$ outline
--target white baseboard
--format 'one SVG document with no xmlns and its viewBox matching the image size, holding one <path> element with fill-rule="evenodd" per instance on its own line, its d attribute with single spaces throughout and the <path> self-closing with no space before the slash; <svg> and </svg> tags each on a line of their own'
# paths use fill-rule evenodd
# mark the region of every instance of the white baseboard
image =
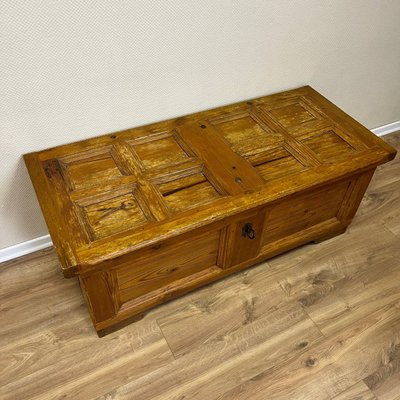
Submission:
<svg viewBox="0 0 400 400">
<path fill-rule="evenodd" d="M 374 134 L 378 136 L 382 136 L 400 130 L 400 121 L 395 121 L 395 122 L 379 127 L 375 128 L 371 130 Z"/>
<path fill-rule="evenodd" d="M 37 251 L 53 245 L 49 234 L 41 237 L 37 238 L 21 243 L 2 249 L 0 249 L 0 263 Z M 371 130 L 374 134 L 378 136 L 382 136 L 400 130 L 400 121 L 398 121 L 379 127 L 375 128 Z"/>
<path fill-rule="evenodd" d="M 8 247 L 0 249 L 0 263 L 22 256 L 45 248 L 52 246 L 52 242 L 50 236 L 51 235 L 46 235 L 24 242 Z"/>
</svg>

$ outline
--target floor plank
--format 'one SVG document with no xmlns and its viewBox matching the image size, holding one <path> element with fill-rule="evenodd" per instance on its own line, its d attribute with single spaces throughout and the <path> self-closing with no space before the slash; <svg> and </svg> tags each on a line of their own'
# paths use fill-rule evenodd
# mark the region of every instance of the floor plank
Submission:
<svg viewBox="0 0 400 400">
<path fill-rule="evenodd" d="M 0 398 L 5 400 L 28 399 L 54 399 L 58 398 L 86 400 L 95 394 L 99 395 L 119 384 L 146 374 L 173 360 L 173 356 L 155 320 L 149 319 L 140 324 L 133 324 L 118 333 L 99 339 L 94 331 L 78 285 L 77 281 L 64 279 L 57 265 L 54 251 L 44 251 L 39 259 L 35 256 L 26 257 L 26 262 L 19 260 L 14 263 L 8 263 L 0 271 L 1 280 L 0 333 Z"/>
<path fill-rule="evenodd" d="M 322 342 L 310 347 L 306 353 L 273 369 L 264 371 L 259 375 L 229 391 L 219 399 L 223 400 L 231 400 L 248 399 L 250 394 L 252 400 L 265 399 L 331 399 L 349 388 L 382 366 L 394 347 L 400 342 L 400 304 L 393 304 L 358 321 L 345 330 L 326 338 Z"/>
<path fill-rule="evenodd" d="M 376 221 L 381 223 L 396 235 L 400 235 L 400 207 L 397 206 L 400 204 L 400 180 L 398 180 L 375 189 L 368 190 L 362 202 L 362 207 L 358 216 L 360 218 L 368 218 L 372 221 Z"/>
<path fill-rule="evenodd" d="M 369 388 L 375 393 L 379 400 L 393 400 L 400 399 L 400 345 L 393 343 L 389 353 L 385 354 L 382 360 L 382 365 L 375 371 L 364 379 L 364 381 Z"/>
<path fill-rule="evenodd" d="M 365 384 L 362 380 L 356 384 L 338 395 L 333 398 L 333 400 L 377 400 L 376 396 L 375 396 Z"/>
<path fill-rule="evenodd" d="M 397 369 L 397 372 L 392 375 L 387 376 L 386 374 L 380 377 L 378 381 L 371 382 L 368 378 L 363 381 L 367 381 L 367 385 L 371 385 L 372 389 L 371 389 L 373 393 L 375 393 L 377 400 L 400 400 L 400 373 Z"/>
<path fill-rule="evenodd" d="M 400 300 L 400 287 L 398 283 L 400 279 L 400 252 L 399 239 L 392 234 L 382 230 L 381 239 L 378 246 L 374 239 L 368 240 L 368 234 L 370 227 L 366 226 L 361 237 L 359 228 L 357 233 L 348 233 L 348 239 L 342 237 L 337 242 L 333 241 L 328 245 L 321 248 L 322 252 L 326 247 L 326 253 L 321 260 L 318 249 L 303 255 L 300 262 L 293 268 L 279 272 L 275 275 L 289 298 L 297 300 L 304 308 L 323 333 L 327 335 L 345 328 L 356 320 L 373 312 L 396 300 Z M 336 243 L 343 240 L 340 253 L 337 254 Z M 332 251 L 332 244 L 336 250 Z"/>
<path fill-rule="evenodd" d="M 399 172 L 400 168 L 400 154 L 399 151 L 394 160 L 387 164 L 378 167 L 369 186 L 370 191 L 375 189 L 400 180 L 400 176 Z M 385 136 L 384 140 L 400 151 L 400 133 L 394 133 Z"/>
<path fill-rule="evenodd" d="M 137 398 L 142 400 L 187 399 L 215 399 L 225 391 L 257 375 L 266 368 L 271 368 L 289 358 L 304 353 L 308 348 L 322 339 L 321 333 L 296 303 L 289 303 L 255 321 L 245 325 L 241 328 L 207 343 L 180 357 L 170 364 L 142 378 L 121 387 L 110 393 L 105 394 L 101 399 L 111 399 L 116 400 Z"/>
<path fill-rule="evenodd" d="M 195 292 L 179 302 L 179 306 L 157 319 L 161 329 L 176 358 L 192 350 L 198 346 L 220 340 L 238 331 L 244 326 L 256 321 L 276 310 L 281 306 L 288 303 L 284 293 L 276 281 L 270 279 L 266 273 L 269 265 L 263 264 L 230 277 L 209 287 L 206 298 L 199 292 Z"/>
</svg>

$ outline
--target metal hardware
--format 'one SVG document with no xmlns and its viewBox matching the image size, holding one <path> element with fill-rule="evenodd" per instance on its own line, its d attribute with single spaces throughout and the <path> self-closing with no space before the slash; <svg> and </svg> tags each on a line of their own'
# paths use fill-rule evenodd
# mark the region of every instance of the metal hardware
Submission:
<svg viewBox="0 0 400 400">
<path fill-rule="evenodd" d="M 252 240 L 253 239 L 255 239 L 256 234 L 251 223 L 247 223 L 243 226 L 242 231 L 242 236 L 246 237 Z"/>
</svg>

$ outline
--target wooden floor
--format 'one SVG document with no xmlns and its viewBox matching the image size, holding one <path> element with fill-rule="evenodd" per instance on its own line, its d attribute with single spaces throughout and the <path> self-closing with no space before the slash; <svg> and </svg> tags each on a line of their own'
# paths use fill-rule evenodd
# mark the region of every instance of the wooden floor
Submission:
<svg viewBox="0 0 400 400">
<path fill-rule="evenodd" d="M 345 234 L 317 245 L 311 244 L 290 252 L 153 310 L 141 321 L 100 339 L 95 335 L 76 279 L 63 279 L 53 250 L 49 249 L 0 265 L 0 399 L 22 400 L 31 399 L 82 399 L 86 400 L 147 399 L 206 400 L 335 399 L 371 399 L 388 400 L 400 399 L 400 157 L 378 170 L 354 222 Z M 384 137 L 400 150 L 400 132 Z"/>
</svg>

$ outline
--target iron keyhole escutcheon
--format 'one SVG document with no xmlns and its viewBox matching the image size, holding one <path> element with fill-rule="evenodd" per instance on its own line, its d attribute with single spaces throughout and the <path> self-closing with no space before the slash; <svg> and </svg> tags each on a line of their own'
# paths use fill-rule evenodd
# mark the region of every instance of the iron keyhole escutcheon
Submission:
<svg viewBox="0 0 400 400">
<path fill-rule="evenodd" d="M 256 235 L 255 231 L 251 223 L 247 223 L 243 226 L 242 231 L 242 236 L 246 237 L 252 240 L 253 239 L 255 239 Z"/>
</svg>

